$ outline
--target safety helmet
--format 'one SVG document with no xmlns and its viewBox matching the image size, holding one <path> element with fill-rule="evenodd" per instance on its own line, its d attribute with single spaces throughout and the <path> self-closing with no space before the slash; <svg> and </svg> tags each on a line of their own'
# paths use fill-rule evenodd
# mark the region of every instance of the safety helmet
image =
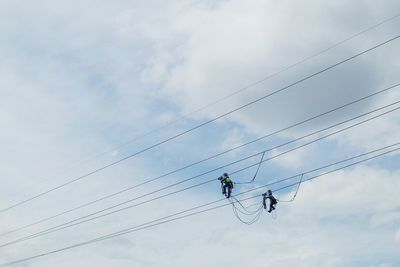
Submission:
<svg viewBox="0 0 400 267">
<path fill-rule="evenodd" d="M 271 190 L 267 190 L 267 193 L 270 195 L 272 195 L 272 191 Z"/>
<path fill-rule="evenodd" d="M 228 177 L 228 173 L 223 173 L 224 178 L 225 177 Z"/>
</svg>

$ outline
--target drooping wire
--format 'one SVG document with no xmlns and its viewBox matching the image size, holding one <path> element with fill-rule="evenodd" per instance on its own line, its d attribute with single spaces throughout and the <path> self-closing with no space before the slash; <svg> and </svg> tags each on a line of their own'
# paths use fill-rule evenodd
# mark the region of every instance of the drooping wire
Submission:
<svg viewBox="0 0 400 267">
<path fill-rule="evenodd" d="M 262 213 L 263 209 L 263 205 L 259 203 L 256 205 L 260 206 L 255 210 L 253 211 L 249 211 L 248 208 L 243 205 L 240 200 L 239 200 L 234 196 L 230 196 L 232 197 L 228 199 L 232 206 L 232 209 L 235 216 L 239 221 L 247 225 L 251 225 L 258 221 Z M 247 218 L 251 216 L 251 218 L 247 219 L 243 219 L 243 215 L 247 217 Z M 240 205 L 241 208 L 237 208 L 236 203 Z"/>
<path fill-rule="evenodd" d="M 251 225 L 255 223 L 260 219 L 262 212 L 262 207 L 260 207 L 257 213 L 251 218 L 247 220 L 242 217 L 238 212 L 237 208 L 233 205 L 232 206 L 233 212 L 236 218 L 241 222 L 247 225 Z"/>
<path fill-rule="evenodd" d="M 297 188 L 294 194 L 290 200 L 277 200 L 280 202 L 293 202 L 295 199 L 298 193 L 298 192 L 303 180 L 304 173 L 302 173 L 301 176 L 300 180 L 297 186 Z"/>
<path fill-rule="evenodd" d="M 92 216 L 98 214 L 116 207 L 133 200 L 129 200 L 124 202 L 84 216 L 53 227 L 27 237 L 23 239 L 29 238 L 28 239 L 32 238 L 49 233 L 67 228 L 110 215 L 125 210 L 145 204 L 174 194 L 188 190 L 192 188 L 216 181 L 213 179 L 182 189 L 166 194 L 157 197 L 135 204 L 125 207 L 103 214 L 90 218 Z M 313 143 L 317 140 L 331 136 L 336 133 L 342 131 L 347 128 L 348 129 L 355 126 L 349 126 L 343 129 L 319 138 L 310 142 L 289 150 L 276 155 L 264 161 L 269 160 L 280 156 L 296 149 L 303 147 L 308 144 Z M 235 173 L 245 170 L 254 166 L 255 165 L 251 165 L 234 172 Z M 137 199 L 154 193 L 160 190 L 157 190 L 150 193 L 143 195 L 140 197 L 134 198 Z M 0 245 L 1 247 L 10 243 Z M 373 119 L 371 118 L 365 121 Z M 357 126 L 360 122 L 356 124 Z M 168 186 L 169 188 L 173 186 Z M 18 242 L 21 240 L 19 238 Z"/>
<path fill-rule="evenodd" d="M 302 173 L 301 176 L 300 180 L 297 185 L 296 187 L 297 187 L 295 192 L 291 199 L 289 200 L 283 200 L 275 199 L 279 202 L 293 202 L 295 199 L 298 193 L 300 187 L 302 183 L 304 175 L 304 173 Z M 276 209 L 273 209 L 270 214 L 271 214 L 272 217 L 275 221 L 277 218 L 277 216 Z"/>
<path fill-rule="evenodd" d="M 69 224 L 70 222 L 59 225 L 42 231 L 22 238 L 5 243 L 0 245 L 0 247 L 3 247 L 14 244 L 45 235 L 78 225 L 86 222 L 112 214 L 125 209 L 140 205 L 141 204 L 156 200 L 166 196 L 174 194 L 174 193 L 183 191 L 186 189 L 181 189 L 181 190 L 167 194 L 163 196 L 156 198 L 137 204 L 115 211 L 92 218 L 88 219 L 84 221 L 77 222 L 73 224 Z M 303 174 L 311 173 L 322 170 L 329 167 L 349 161 L 386 149 L 399 145 L 400 143 L 396 143 L 391 145 L 378 149 L 371 151 L 352 157 L 330 164 L 308 171 Z M 256 188 L 245 192 L 249 192 L 254 191 L 268 186 L 273 185 L 289 180 L 294 179 L 300 175 L 296 175 L 290 177 L 273 182 Z M 240 193 L 235 196 L 243 194 L 244 193 Z M 211 182 L 215 181 L 212 178 Z M 205 182 L 201 184 L 208 183 Z M 188 188 L 195 187 L 193 186 Z M 296 183 L 292 185 L 296 185 Z"/>
<path fill-rule="evenodd" d="M 241 185 L 246 184 L 250 184 L 254 182 L 258 174 L 260 168 L 263 162 L 263 160 L 266 152 L 265 150 L 262 154 L 260 161 L 258 165 L 255 173 L 252 179 L 248 182 L 236 182 L 233 184 L 240 184 L 238 185 L 243 184 Z"/>
<path fill-rule="evenodd" d="M 121 194 L 149 183 L 160 179 L 183 170 L 219 156 L 232 151 L 256 142 L 271 136 L 295 127 L 318 118 L 354 104 L 392 89 L 397 88 L 400 84 L 396 84 L 386 88 L 350 102 L 314 116 L 302 121 L 286 127 L 269 134 L 260 137 L 251 141 L 232 148 L 209 157 L 185 166 L 154 178 L 149 179 L 145 181 L 135 185 L 105 196 L 70 209 L 46 218 L 18 228 L 0 234 L 0 237 L 38 224 L 58 217 L 63 215 L 80 209 Z M 274 148 L 275 149 L 293 142 L 291 141 Z M 208 174 L 210 172 L 206 172 L 200 175 Z M 301 139 L 307 137 L 307 136 L 300 138 Z M 223 168 L 229 166 L 222 166 Z M 219 169 L 215 169 L 211 171 L 218 170 Z M 296 142 L 299 138 L 295 140 Z M 382 107 L 384 108 L 388 106 Z"/>
<path fill-rule="evenodd" d="M 147 203 L 157 200 L 161 198 L 169 196 L 189 189 L 215 181 L 215 178 L 201 183 L 160 196 L 151 199 L 129 206 L 118 209 L 95 217 L 89 218 L 94 215 L 98 214 L 126 203 L 140 198 L 160 191 L 160 189 L 133 199 L 124 202 L 113 206 L 79 218 L 70 221 L 53 227 L 20 239 L 9 242 L 5 244 L 0 245 L 1 247 L 27 240 L 33 238 L 50 233 L 74 226 L 106 216 Z M 393 111 L 399 109 L 399 107 L 391 111 L 387 111 L 384 113 L 347 127 L 316 139 L 307 143 L 291 149 L 264 160 L 265 161 L 278 157 L 305 146 L 333 135 L 356 126 Z M 231 173 L 233 174 L 253 167 L 259 163 L 257 163 L 243 168 Z M 170 188 L 175 185 L 180 184 L 185 181 L 185 180 L 178 183 L 165 187 L 166 188 Z M 199 176 L 195 176 L 186 180 L 190 180 Z M 333 127 L 331 125 L 328 129 Z M 371 113 L 370 111 L 365 114 Z M 303 136 L 308 137 L 309 135 Z M 338 124 L 345 123 L 342 122 Z M 372 151 L 371 153 L 377 151 Z M 83 220 L 85 218 L 89 219 Z M 350 120 L 346 120 L 346 122 Z M 394 144 L 393 146 L 398 144 Z M 293 177 L 297 177 L 297 175 Z"/>
<path fill-rule="evenodd" d="M 232 196 L 229 198 L 228 199 L 239 212 L 245 215 L 252 215 L 258 212 L 259 209 L 258 208 L 255 210 L 250 210 L 249 207 L 244 206 L 235 196 Z M 258 203 L 254 203 L 258 206 L 260 206 L 260 204 Z M 239 206 L 239 207 L 236 206 L 236 202 Z"/>
<path fill-rule="evenodd" d="M 120 163 L 166 143 L 189 133 L 229 115 L 247 107 L 257 103 L 272 96 L 280 93 L 294 86 L 304 82 L 330 70 L 337 67 L 365 54 L 400 38 L 400 34 L 387 40 L 356 54 L 320 70 L 311 74 L 292 83 L 258 98 L 211 119 L 179 133 L 156 143 L 140 150 L 136 152 L 90 172 L 47 190 L 11 205 L 0 210 L 0 213 L 7 211 L 41 197 L 59 189 L 83 179 Z"/>
<path fill-rule="evenodd" d="M 131 233 L 151 228 L 160 225 L 190 217 L 231 205 L 230 203 L 220 205 L 198 211 L 194 211 L 217 203 L 226 199 L 224 198 L 217 200 L 179 212 L 157 219 L 115 232 L 72 245 L 24 258 L 21 259 L 0 264 L 0 266 L 9 266 L 25 262 L 53 254 L 79 247 L 80 247 L 106 240 Z M 375 159 L 396 151 L 400 150 L 400 148 L 396 148 L 368 158 L 349 164 L 321 174 L 316 175 L 305 180 L 302 182 L 313 180 L 318 178 L 359 164 L 370 160 Z M 270 184 L 255 188 L 248 191 L 238 194 L 239 195 L 255 191 L 271 185 Z M 245 201 L 256 198 L 261 197 L 261 195 L 257 195 L 241 199 L 241 201 Z M 274 192 L 296 185 L 298 182 L 282 187 L 278 189 L 274 190 Z"/>
<path fill-rule="evenodd" d="M 94 159 L 128 145 L 158 131 L 176 123 L 212 106 L 232 97 L 240 93 L 266 81 L 297 66 L 314 58 L 339 46 L 344 43 L 349 41 L 384 24 L 396 19 L 400 16 L 400 13 L 398 13 L 377 23 L 366 28 L 358 32 L 353 34 L 348 37 L 309 56 L 304 58 L 303 59 L 285 67 L 278 71 L 268 75 L 265 77 L 257 81 L 247 85 L 237 90 L 230 94 L 220 98 L 210 103 L 188 113 L 183 115 L 172 121 L 153 129 L 138 135 L 132 139 L 120 144 L 116 146 L 111 149 L 103 151 L 95 155 L 76 163 L 68 169 L 72 169 L 84 164 Z"/>
</svg>

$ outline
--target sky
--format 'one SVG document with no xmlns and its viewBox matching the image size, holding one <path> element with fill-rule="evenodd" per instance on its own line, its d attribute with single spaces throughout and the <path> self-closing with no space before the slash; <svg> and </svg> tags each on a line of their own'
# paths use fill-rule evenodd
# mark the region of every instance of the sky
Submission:
<svg viewBox="0 0 400 267">
<path fill-rule="evenodd" d="M 221 118 L 164 143 L 168 139 L 287 86 L 399 35 L 400 16 L 360 34 L 364 30 L 399 14 L 400 4 L 397 0 L 306 1 L 234 0 L 106 1 L 102 0 L 38 1 L 4 0 L 0 2 L 0 182 L 0 265 L 73 245 L 217 200 L 225 204 L 217 177 L 227 171 L 237 183 L 251 180 L 263 151 L 269 150 L 254 183 L 235 186 L 234 195 L 288 177 L 296 177 L 286 182 L 269 186 L 237 197 L 256 197 L 244 205 L 258 204 L 261 200 L 257 195 L 271 188 L 280 200 L 291 199 L 297 186 L 279 189 L 297 181 L 303 172 L 305 180 L 353 161 L 311 173 L 307 171 L 399 142 L 400 114 L 394 101 L 400 101 L 400 86 L 285 131 L 279 130 L 391 86 L 400 83 L 400 38 L 395 40 Z M 15 264 L 22 267 L 51 266 L 193 266 L 213 266 L 386 267 L 400 267 L 400 182 L 399 153 L 395 151 L 381 157 L 302 183 L 294 202 L 279 202 L 275 214 L 263 213 L 258 221 L 251 226 L 240 223 L 229 205 L 209 212 Z M 9 234 L 5 233 L 53 216 L 212 156 L 276 131 L 272 136 L 101 201 Z M 2 245 L 112 206 L 127 207 L 136 203 L 140 205 L 85 223 L 11 245 Z M 283 146 L 277 146 L 390 104 L 385 109 Z M 325 138 L 329 134 L 369 118 L 368 122 Z M 80 177 L 82 179 L 35 198 L 40 194 Z M 85 175 L 124 158 L 121 162 L 85 177 Z M 167 197 L 162 195 L 193 186 L 197 186 Z M 9 209 L 5 209 L 31 197 L 35 199 Z M 220 167 L 255 154 L 248 159 L 225 167 Z M 244 171 L 236 171 L 251 165 L 256 165 Z M 360 158 L 377 155 L 387 149 Z M 387 111 L 382 117 L 371 118 Z M 307 144 L 320 137 L 325 139 Z"/>
</svg>

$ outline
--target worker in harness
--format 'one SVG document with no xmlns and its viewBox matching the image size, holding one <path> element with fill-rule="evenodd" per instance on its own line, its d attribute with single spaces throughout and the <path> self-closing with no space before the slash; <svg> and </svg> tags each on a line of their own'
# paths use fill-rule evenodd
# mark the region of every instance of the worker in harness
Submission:
<svg viewBox="0 0 400 267">
<path fill-rule="evenodd" d="M 266 200 L 269 199 L 270 203 L 268 212 L 271 213 L 273 209 L 274 211 L 275 209 L 275 207 L 278 201 L 272 194 L 272 192 L 273 191 L 269 190 L 265 193 L 261 195 L 263 195 L 263 205 L 264 209 L 268 209 L 267 208 Z"/>
<path fill-rule="evenodd" d="M 226 196 L 228 198 L 230 198 L 233 187 L 234 186 L 232 181 L 227 173 L 224 173 L 224 174 L 217 179 L 220 180 L 221 184 L 222 194 Z"/>
</svg>

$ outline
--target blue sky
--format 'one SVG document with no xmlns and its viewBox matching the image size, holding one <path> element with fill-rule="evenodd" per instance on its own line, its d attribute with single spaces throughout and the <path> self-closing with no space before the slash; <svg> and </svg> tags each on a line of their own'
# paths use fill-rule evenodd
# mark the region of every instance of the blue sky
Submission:
<svg viewBox="0 0 400 267">
<path fill-rule="evenodd" d="M 298 80 L 399 34 L 400 18 L 394 19 L 299 65 L 196 113 L 192 112 L 397 14 L 400 10 L 399 1 L 269 1 L 265 0 L 187 1 L 55 1 L 42 0 L 33 2 L 4 0 L 0 4 L 0 147 L 1 170 L 0 209 L 4 208 L 143 149 Z M 265 213 L 255 225 L 247 226 L 237 221 L 228 207 L 187 219 L 26 262 L 18 266 L 186 266 L 313 266 L 400 267 L 400 214 L 398 153 L 332 174 L 302 185 L 295 203 L 279 203 L 276 220 Z M 399 82 L 399 39 L 349 62 L 197 130 L 30 202 L 0 214 L 0 232 L 9 231 L 118 191 L 262 136 Z M 219 183 L 212 183 L 84 224 L 0 249 L 0 263 L 7 262 L 77 243 L 221 198 Z M 237 187 L 235 193 L 397 142 L 400 123 L 397 111 L 363 125 L 264 163 L 255 184 Z M 49 221 L 0 238 L 0 245 L 163 187 L 398 100 L 400 96 L 398 87 L 390 91 L 324 117 L 162 179 Z M 224 171 L 231 172 L 258 161 L 258 157 L 144 198 L 148 199 L 217 177 Z M 255 168 L 231 177 L 235 180 L 250 180 Z M 279 199 L 288 199 L 294 193 L 294 188 L 277 193 Z M 267 157 L 282 152 L 283 148 L 268 153 Z M 145 134 L 167 124 L 163 129 Z"/>
</svg>

